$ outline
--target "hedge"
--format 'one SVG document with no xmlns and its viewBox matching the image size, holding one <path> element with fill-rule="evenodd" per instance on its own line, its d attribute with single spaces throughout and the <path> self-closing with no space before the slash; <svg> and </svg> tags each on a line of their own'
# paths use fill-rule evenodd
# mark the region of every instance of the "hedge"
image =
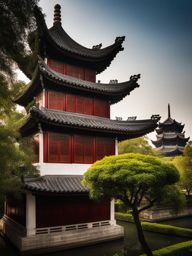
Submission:
<svg viewBox="0 0 192 256">
<path fill-rule="evenodd" d="M 119 220 L 125 221 L 133 223 L 134 222 L 133 219 L 132 215 L 127 213 L 117 212 L 115 213 L 115 217 L 118 221 Z"/>
<path fill-rule="evenodd" d="M 184 242 L 173 245 L 157 250 L 153 251 L 153 255 L 156 256 L 191 256 L 192 254 L 192 241 L 188 241 Z M 143 254 L 140 256 L 144 256 L 147 254 Z"/>
<path fill-rule="evenodd" d="M 192 236 L 192 229 L 187 228 L 183 228 L 169 225 L 161 224 L 157 223 L 145 222 L 142 221 L 142 224 L 143 230 L 162 234 L 171 235 L 183 237 L 187 237 L 191 238 Z M 121 213 L 116 213 L 116 219 L 119 220 L 130 222 L 134 223 L 133 222 L 133 218 L 131 214 Z"/>
</svg>

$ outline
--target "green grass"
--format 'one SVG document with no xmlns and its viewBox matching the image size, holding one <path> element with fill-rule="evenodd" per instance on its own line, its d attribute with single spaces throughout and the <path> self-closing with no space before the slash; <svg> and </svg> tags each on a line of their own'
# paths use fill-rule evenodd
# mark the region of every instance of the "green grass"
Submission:
<svg viewBox="0 0 192 256">
<path fill-rule="evenodd" d="M 153 251 L 153 255 L 156 256 L 191 256 L 192 254 L 192 241 L 188 241 L 184 242 L 173 245 L 157 250 Z M 142 256 L 146 255 L 147 254 L 142 254 Z"/>
<path fill-rule="evenodd" d="M 142 221 L 142 224 L 143 230 L 152 232 L 175 236 L 186 237 L 192 238 L 192 229 L 186 228 L 184 228 L 168 225 L 156 223 L 146 222 Z M 116 219 L 119 220 L 130 222 L 134 223 L 133 222 L 133 218 L 131 214 L 123 213 L 118 213 L 120 212 L 116 213 Z"/>
<path fill-rule="evenodd" d="M 142 224 L 143 230 L 158 233 L 174 236 L 187 237 L 191 238 L 192 236 L 192 229 L 186 228 L 177 227 L 169 225 L 147 222 L 142 221 Z M 179 243 L 157 250 L 153 251 L 153 255 L 156 256 L 192 256 L 192 240 L 180 243 Z M 133 218 L 131 214 L 118 212 L 115 214 L 117 220 L 125 221 L 133 223 Z M 142 254 L 142 256 L 146 255 L 147 254 Z"/>
</svg>

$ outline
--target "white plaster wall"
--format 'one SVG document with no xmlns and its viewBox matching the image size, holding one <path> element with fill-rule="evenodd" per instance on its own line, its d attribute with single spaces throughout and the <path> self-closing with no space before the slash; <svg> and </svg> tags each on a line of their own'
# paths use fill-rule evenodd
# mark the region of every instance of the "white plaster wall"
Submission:
<svg viewBox="0 0 192 256">
<path fill-rule="evenodd" d="M 41 176 L 46 175 L 83 175 L 91 165 L 92 164 L 69 164 L 51 163 L 39 163 L 41 164 L 37 165 L 39 170 L 40 170 L 40 174 Z"/>
</svg>

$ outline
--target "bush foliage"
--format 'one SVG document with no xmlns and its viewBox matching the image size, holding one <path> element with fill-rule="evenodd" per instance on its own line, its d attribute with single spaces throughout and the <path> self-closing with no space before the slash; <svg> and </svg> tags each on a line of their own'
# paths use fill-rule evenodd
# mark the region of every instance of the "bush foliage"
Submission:
<svg viewBox="0 0 192 256">
<path fill-rule="evenodd" d="M 184 242 L 173 245 L 157 250 L 153 251 L 153 255 L 156 256 L 191 256 L 192 254 L 192 241 L 188 241 Z M 145 254 L 141 255 L 143 256 L 147 255 Z"/>
<path fill-rule="evenodd" d="M 164 234 L 176 236 L 185 237 L 192 237 L 192 229 L 187 228 L 183 228 L 169 225 L 157 223 L 142 221 L 142 226 L 143 230 L 152 232 Z M 131 214 L 121 213 L 117 212 L 116 215 L 117 220 L 125 221 L 129 222 L 133 222 L 133 218 Z"/>
</svg>

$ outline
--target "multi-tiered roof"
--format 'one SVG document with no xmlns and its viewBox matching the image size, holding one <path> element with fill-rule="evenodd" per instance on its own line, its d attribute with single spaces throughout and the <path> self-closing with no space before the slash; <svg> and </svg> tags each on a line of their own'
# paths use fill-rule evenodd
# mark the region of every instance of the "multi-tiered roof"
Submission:
<svg viewBox="0 0 192 256">
<path fill-rule="evenodd" d="M 39 36 L 39 60 L 31 82 L 21 96 L 16 99 L 16 103 L 26 107 L 43 89 L 67 93 L 72 93 L 85 96 L 94 97 L 105 100 L 112 104 L 116 103 L 120 101 L 139 85 L 137 82 L 141 75 L 133 75 L 127 82 L 110 84 L 98 83 L 81 79 L 57 72 L 45 63 L 47 58 L 63 60 L 68 63 L 85 67 L 94 70 L 95 74 L 102 72 L 112 61 L 119 51 L 123 51 L 122 43 L 126 37 L 117 37 L 115 43 L 105 48 L 101 48 L 101 45 L 95 46 L 91 49 L 82 46 L 73 40 L 65 31 L 61 25 L 60 6 L 56 4 L 55 8 L 53 28 L 48 29 L 42 16 L 38 26 Z M 56 110 L 51 110 L 47 108 L 43 108 L 33 107 L 30 111 L 27 121 L 21 129 L 22 135 L 26 136 L 38 130 L 40 124 L 43 129 L 49 128 L 60 127 L 63 129 L 75 129 L 81 131 L 89 131 L 110 136 L 114 136 L 120 140 L 137 137 L 141 136 L 154 130 L 160 117 L 143 120 L 131 120 L 125 121 L 111 120 L 108 118 L 99 117 Z"/>
<path fill-rule="evenodd" d="M 48 56 L 62 60 L 65 59 L 66 62 L 77 65 L 83 65 L 95 70 L 97 74 L 105 70 L 116 56 L 118 52 L 123 50 L 122 44 L 126 37 L 116 37 L 115 42 L 111 45 L 102 49 L 102 44 L 95 45 L 91 48 L 87 48 L 81 45 L 72 39 L 66 32 L 62 27 L 61 20 L 60 10 L 61 6 L 57 5 L 56 4 L 54 14 L 54 21 L 53 26 L 48 30 L 43 17 L 39 16 L 38 20 L 39 24 L 40 46 L 39 51 L 41 56 L 44 57 Z"/>
<path fill-rule="evenodd" d="M 189 139 L 190 138 L 185 138 L 185 132 L 183 132 L 184 124 L 182 124 L 171 118 L 170 107 L 169 103 L 168 106 L 168 117 L 162 124 L 160 121 L 158 129 L 156 129 L 157 135 L 157 140 L 152 142 L 157 148 L 159 150 L 164 154 L 167 156 L 173 156 L 182 154 L 183 151 L 186 144 Z"/>
</svg>

